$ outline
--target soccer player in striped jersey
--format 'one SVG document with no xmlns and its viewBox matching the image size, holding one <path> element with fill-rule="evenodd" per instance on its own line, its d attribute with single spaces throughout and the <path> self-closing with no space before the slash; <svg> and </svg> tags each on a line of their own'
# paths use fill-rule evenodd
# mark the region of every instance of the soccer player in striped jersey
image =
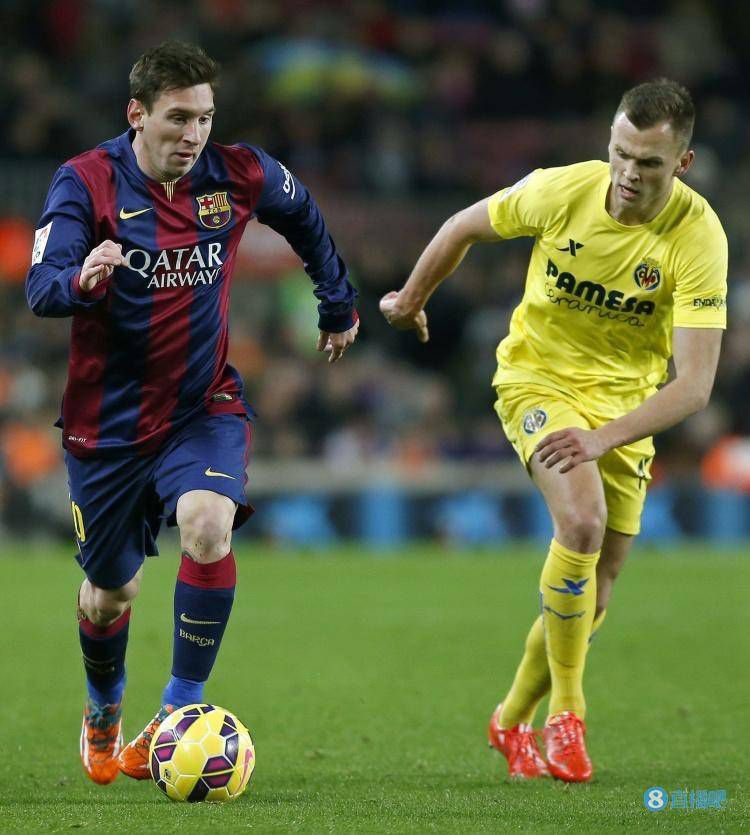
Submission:
<svg viewBox="0 0 750 835">
<path fill-rule="evenodd" d="M 555 529 L 540 579 L 540 614 L 527 637 L 525 653 L 509 691 L 490 719 L 489 740 L 508 760 L 511 777 L 537 777 L 549 774 L 568 782 L 589 781 L 593 770 L 585 746 L 583 671 L 589 640 L 602 622 L 613 585 L 638 531 L 654 451 L 651 436 L 676 424 L 705 405 L 712 389 L 726 317 L 727 242 L 720 223 L 707 201 L 680 181 L 694 159 L 690 146 L 695 110 L 688 90 L 662 78 L 631 89 L 623 97 L 612 124 L 608 164 L 597 160 L 533 172 L 514 185 L 464 210 L 447 221 L 422 254 L 404 288 L 381 299 L 381 310 L 394 328 L 415 329 L 422 342 L 429 338 L 424 306 L 437 285 L 456 269 L 472 244 L 522 236 L 535 237 L 523 298 L 497 351 L 496 408 L 506 434 L 547 504 Z M 531 722 L 546 692 L 551 694 L 545 727 L 546 763 L 537 745 Z M 666 385 L 668 357 L 674 357 L 676 377 Z"/>
<path fill-rule="evenodd" d="M 36 235 L 26 287 L 30 308 L 41 317 L 72 316 L 69 369 L 60 422 L 80 563 L 86 575 L 78 594 L 79 631 L 88 688 L 81 735 L 81 756 L 86 773 L 97 783 L 111 783 L 120 770 L 137 779 L 148 778 L 148 743 L 160 720 L 176 707 L 201 701 L 233 605 L 236 573 L 230 534 L 252 513 L 244 493 L 253 411 L 244 396 L 241 378 L 227 361 L 229 296 L 238 245 L 248 221 L 254 217 L 283 235 L 302 259 L 319 301 L 319 348 L 335 363 L 356 338 L 358 327 L 354 290 L 317 206 L 306 187 L 279 162 L 260 149 L 243 144 L 225 146 L 210 142 L 218 67 L 198 46 L 168 41 L 141 56 L 131 71 L 127 132 L 65 163 L 54 176 Z M 121 705 L 125 683 L 125 654 L 132 601 L 139 591 L 145 555 L 158 554 L 155 540 L 162 522 L 179 527 L 182 555 L 174 596 L 173 665 L 156 716 L 126 748 L 121 747 Z"/>
</svg>

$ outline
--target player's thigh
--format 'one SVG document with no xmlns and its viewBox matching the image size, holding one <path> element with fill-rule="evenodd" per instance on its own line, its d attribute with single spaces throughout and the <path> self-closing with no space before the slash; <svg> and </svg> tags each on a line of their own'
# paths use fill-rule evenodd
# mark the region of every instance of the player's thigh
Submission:
<svg viewBox="0 0 750 835">
<path fill-rule="evenodd" d="M 596 462 L 587 462 L 564 474 L 560 473 L 558 467 L 547 469 L 534 458 L 534 451 L 538 443 L 547 435 L 555 431 L 573 426 L 585 429 L 592 428 L 588 419 L 574 404 L 560 397 L 556 392 L 539 387 L 529 386 L 522 389 L 514 387 L 498 387 L 496 409 L 506 435 L 540 491 L 553 519 L 556 537 L 563 545 L 570 541 L 570 530 L 589 531 L 592 538 L 600 542 L 594 546 L 597 551 L 602 538 L 607 513 L 602 481 Z M 571 543 L 569 547 L 575 548 L 577 543 Z"/>
<path fill-rule="evenodd" d="M 607 510 L 601 477 L 596 462 L 583 462 L 567 473 L 559 473 L 559 466 L 548 469 L 533 456 L 529 465 L 533 481 L 542 494 L 553 520 L 555 538 L 563 545 L 574 550 L 590 553 L 600 550 L 606 527 Z"/>
<path fill-rule="evenodd" d="M 607 527 L 614 531 L 631 537 L 640 533 L 642 513 L 646 499 L 647 487 L 651 479 L 651 466 L 654 455 L 652 438 L 646 438 L 635 443 L 612 450 L 600 458 L 599 465 L 608 511 Z"/>
<path fill-rule="evenodd" d="M 253 511 L 246 499 L 247 468 L 250 446 L 250 424 L 244 416 L 228 414 L 224 415 L 209 415 L 198 418 L 174 436 L 158 459 L 154 475 L 154 486 L 169 524 L 184 526 L 188 518 L 208 507 L 224 520 L 230 507 L 228 529 L 241 525 Z"/>
<path fill-rule="evenodd" d="M 98 459 L 92 458 L 78 459 L 66 452 L 65 458 L 74 528 L 79 550 L 77 558 L 91 584 L 99 590 L 118 590 L 126 586 L 135 576 L 143 563 L 146 553 L 153 553 L 151 536 L 146 520 L 148 486 L 151 463 L 147 458 Z"/>
</svg>

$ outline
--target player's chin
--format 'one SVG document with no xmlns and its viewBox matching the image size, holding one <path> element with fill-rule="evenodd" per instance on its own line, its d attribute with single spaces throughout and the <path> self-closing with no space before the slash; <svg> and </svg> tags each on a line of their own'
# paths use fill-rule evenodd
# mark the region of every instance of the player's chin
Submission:
<svg viewBox="0 0 750 835">
<path fill-rule="evenodd" d="M 192 169 L 197 159 L 197 155 L 192 155 L 188 157 L 175 154 L 170 158 L 167 173 L 171 176 L 177 177 L 182 176 Z"/>
</svg>

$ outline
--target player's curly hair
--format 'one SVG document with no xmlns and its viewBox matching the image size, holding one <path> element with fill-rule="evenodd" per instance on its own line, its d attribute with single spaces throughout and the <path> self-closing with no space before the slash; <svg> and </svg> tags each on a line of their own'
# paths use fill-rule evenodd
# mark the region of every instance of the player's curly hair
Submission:
<svg viewBox="0 0 750 835">
<path fill-rule="evenodd" d="M 670 123 L 676 136 L 680 138 L 685 148 L 689 146 L 692 136 L 695 118 L 695 108 L 690 92 L 682 85 L 672 80 L 662 77 L 641 84 L 626 91 L 621 100 L 616 113 L 624 113 L 633 125 L 640 130 L 652 127 L 661 122 L 666 121 Z"/>
<path fill-rule="evenodd" d="M 207 83 L 215 90 L 219 81 L 219 65 L 204 52 L 202 48 L 194 44 L 175 40 L 168 40 L 149 50 L 139 57 L 132 68 L 129 78 L 131 98 L 141 102 L 149 113 L 160 94 L 168 90 L 181 89 Z"/>
</svg>

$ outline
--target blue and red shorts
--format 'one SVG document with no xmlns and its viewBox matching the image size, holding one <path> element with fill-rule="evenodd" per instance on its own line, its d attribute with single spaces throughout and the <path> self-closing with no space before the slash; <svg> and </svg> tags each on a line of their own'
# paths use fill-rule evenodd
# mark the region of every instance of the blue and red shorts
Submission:
<svg viewBox="0 0 750 835">
<path fill-rule="evenodd" d="M 77 559 L 91 582 L 100 588 L 113 589 L 121 587 L 135 575 L 147 555 L 158 555 L 156 539 L 163 520 L 170 526 L 176 525 L 176 508 L 180 495 L 193 490 L 209 490 L 228 497 L 237 504 L 233 528 L 239 527 L 253 513 L 244 492 L 250 445 L 250 423 L 244 415 L 219 414 L 200 417 L 169 438 L 163 447 L 151 456 L 134 456 L 122 458 L 76 458 L 66 451 L 65 460 L 79 552 Z"/>
</svg>

